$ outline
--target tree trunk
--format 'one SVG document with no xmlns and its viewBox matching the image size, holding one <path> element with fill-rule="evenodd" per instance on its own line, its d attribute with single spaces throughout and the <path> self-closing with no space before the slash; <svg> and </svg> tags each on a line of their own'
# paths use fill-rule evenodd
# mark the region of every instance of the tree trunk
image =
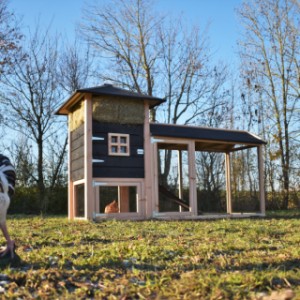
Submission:
<svg viewBox="0 0 300 300">
<path fill-rule="evenodd" d="M 44 181 L 43 162 L 44 162 L 43 155 L 43 141 L 42 137 L 39 137 L 37 141 L 38 151 L 38 167 L 37 165 L 38 175 L 37 181 L 39 200 L 40 204 L 40 208 L 41 212 L 45 213 L 46 211 L 46 190 Z"/>
</svg>

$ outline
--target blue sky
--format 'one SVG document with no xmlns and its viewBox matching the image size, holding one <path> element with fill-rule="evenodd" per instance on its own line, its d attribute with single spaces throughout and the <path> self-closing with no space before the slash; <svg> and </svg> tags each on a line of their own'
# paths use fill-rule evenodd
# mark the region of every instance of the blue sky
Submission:
<svg viewBox="0 0 300 300">
<path fill-rule="evenodd" d="M 236 16 L 235 9 L 241 4 L 242 0 L 156 0 L 156 7 L 163 13 L 167 13 L 176 16 L 182 13 L 187 21 L 197 25 L 203 28 L 209 23 L 210 24 L 209 31 L 212 49 L 215 54 L 215 58 L 224 60 L 227 64 L 231 64 L 235 61 L 236 44 L 239 28 L 238 21 Z M 18 16 L 23 16 L 23 22 L 24 26 L 33 26 L 40 17 L 40 23 L 45 23 L 45 27 L 52 21 L 52 29 L 67 36 L 73 37 L 76 23 L 80 21 L 82 13 L 82 8 L 88 3 L 92 3 L 94 0 L 9 0 L 10 6 Z M 101 4 L 101 0 L 97 1 Z"/>
</svg>

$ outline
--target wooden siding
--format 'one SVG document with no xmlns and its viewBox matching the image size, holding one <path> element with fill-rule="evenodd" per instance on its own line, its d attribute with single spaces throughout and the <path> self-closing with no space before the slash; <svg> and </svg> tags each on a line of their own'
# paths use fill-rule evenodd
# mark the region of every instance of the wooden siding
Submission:
<svg viewBox="0 0 300 300">
<path fill-rule="evenodd" d="M 80 101 L 73 107 L 69 114 L 68 123 L 69 121 L 69 129 L 71 132 L 75 130 L 81 126 L 84 122 L 84 108 L 83 101 Z"/>
<path fill-rule="evenodd" d="M 143 125 L 125 125 L 106 123 L 101 123 L 94 120 L 93 123 L 93 138 L 101 138 L 104 140 L 93 140 L 93 160 L 101 160 L 93 163 L 93 177 L 120 178 L 144 178 L 144 154 L 138 154 L 138 150 L 143 150 Z M 130 134 L 130 156 L 108 156 L 108 133 Z"/>
<path fill-rule="evenodd" d="M 82 125 L 70 133 L 71 143 L 71 154 L 70 156 L 72 169 L 70 171 L 71 175 L 71 179 L 72 181 L 76 181 L 84 178 L 84 126 L 82 123 Z"/>
</svg>

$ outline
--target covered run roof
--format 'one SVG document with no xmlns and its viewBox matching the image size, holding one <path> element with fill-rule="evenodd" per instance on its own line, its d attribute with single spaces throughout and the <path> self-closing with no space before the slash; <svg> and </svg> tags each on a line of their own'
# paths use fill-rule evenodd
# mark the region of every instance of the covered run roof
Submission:
<svg viewBox="0 0 300 300">
<path fill-rule="evenodd" d="M 82 95 L 86 93 L 91 93 L 92 95 L 115 96 L 122 98 L 129 99 L 127 98 L 134 99 L 145 101 L 143 100 L 148 100 L 150 104 L 150 109 L 166 101 L 163 99 L 154 97 L 131 91 L 116 87 L 110 84 L 105 84 L 103 85 L 89 88 L 85 88 L 76 90 L 74 94 L 58 109 L 57 114 L 61 114 L 64 115 L 68 114 L 70 108 L 80 100 Z"/>
<path fill-rule="evenodd" d="M 168 124 L 150 123 L 150 129 L 151 135 L 157 137 L 164 137 L 186 139 L 191 139 L 196 140 L 196 150 L 209 151 L 219 151 L 221 152 L 235 149 L 235 145 L 243 146 L 246 148 L 257 145 L 266 144 L 266 142 L 257 136 L 246 131 L 241 131 L 235 130 L 200 127 L 195 126 L 173 125 Z"/>
</svg>

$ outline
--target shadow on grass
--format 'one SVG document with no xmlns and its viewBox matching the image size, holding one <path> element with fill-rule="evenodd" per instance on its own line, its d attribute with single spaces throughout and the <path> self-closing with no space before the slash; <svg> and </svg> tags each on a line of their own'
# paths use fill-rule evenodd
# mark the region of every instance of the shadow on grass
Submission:
<svg viewBox="0 0 300 300">
<path fill-rule="evenodd" d="M 26 264 L 17 253 L 14 253 L 14 257 L 13 259 L 9 256 L 11 255 L 6 255 L 2 258 L 0 258 L 0 270 L 5 268 L 10 267 L 16 268 L 24 266 Z"/>
<path fill-rule="evenodd" d="M 300 209 L 293 209 L 289 210 L 285 210 L 271 211 L 267 211 L 266 216 L 265 218 L 268 219 L 288 219 L 286 220 L 295 219 L 300 219 Z"/>
</svg>

